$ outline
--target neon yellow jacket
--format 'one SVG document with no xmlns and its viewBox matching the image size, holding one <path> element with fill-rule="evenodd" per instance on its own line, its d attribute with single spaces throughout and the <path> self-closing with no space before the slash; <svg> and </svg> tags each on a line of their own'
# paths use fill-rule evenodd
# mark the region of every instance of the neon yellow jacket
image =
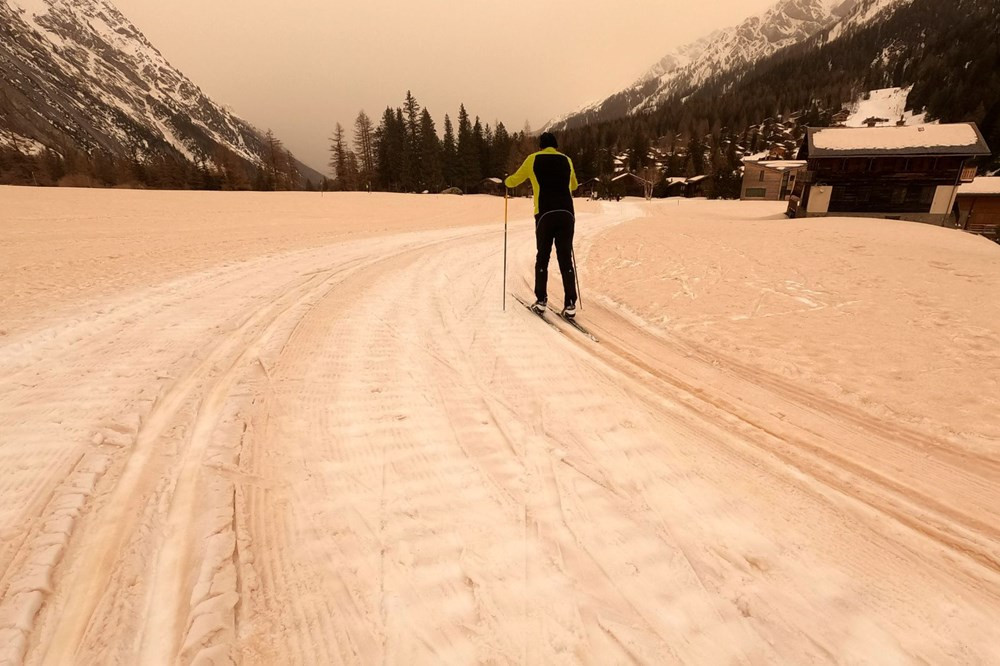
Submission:
<svg viewBox="0 0 1000 666">
<path fill-rule="evenodd" d="M 547 148 L 529 156 L 518 170 L 506 179 L 505 186 L 513 188 L 530 179 L 533 188 L 535 211 L 535 215 L 556 210 L 564 210 L 574 213 L 572 193 L 579 187 L 572 160 L 554 148 Z"/>
</svg>

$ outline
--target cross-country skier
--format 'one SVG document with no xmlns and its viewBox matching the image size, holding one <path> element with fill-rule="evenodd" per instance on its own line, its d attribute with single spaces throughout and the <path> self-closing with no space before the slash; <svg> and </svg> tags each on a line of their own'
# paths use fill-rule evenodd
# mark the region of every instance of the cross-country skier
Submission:
<svg viewBox="0 0 1000 666">
<path fill-rule="evenodd" d="M 572 160 L 557 150 L 558 145 L 555 135 L 547 132 L 540 136 L 540 151 L 529 156 L 517 172 L 507 178 L 504 185 L 512 189 L 530 178 L 534 193 L 537 250 L 535 274 L 535 290 L 536 302 L 530 307 L 540 313 L 546 309 L 548 269 L 553 243 L 556 249 L 557 258 L 563 281 L 565 297 L 563 315 L 570 319 L 575 318 L 577 295 L 573 256 L 573 244 L 575 217 L 572 192 L 577 189 L 578 183 Z"/>
</svg>

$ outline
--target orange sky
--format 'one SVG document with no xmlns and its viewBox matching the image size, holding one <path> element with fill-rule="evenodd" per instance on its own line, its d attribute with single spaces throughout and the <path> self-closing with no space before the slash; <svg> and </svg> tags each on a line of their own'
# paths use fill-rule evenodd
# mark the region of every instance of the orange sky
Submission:
<svg viewBox="0 0 1000 666">
<path fill-rule="evenodd" d="M 387 105 L 400 106 L 408 88 L 431 111 L 441 130 L 445 112 L 455 118 L 460 102 L 490 125 L 499 118 L 511 129 L 520 129 L 526 121 L 538 128 L 549 119 L 625 87 L 671 49 L 767 9 L 775 0 L 712 0 L 705 2 L 670 0 L 548 0 L 536 3 L 482 2 L 478 0 L 428 0 L 406 3 L 389 0 L 362 0 L 350 3 L 327 0 L 243 0 L 236 2 L 193 0 L 114 0 L 118 6 L 166 57 L 212 97 L 262 129 L 271 128 L 302 161 L 325 171 L 329 136 L 336 121 L 349 127 L 361 107 L 376 118 Z"/>
</svg>

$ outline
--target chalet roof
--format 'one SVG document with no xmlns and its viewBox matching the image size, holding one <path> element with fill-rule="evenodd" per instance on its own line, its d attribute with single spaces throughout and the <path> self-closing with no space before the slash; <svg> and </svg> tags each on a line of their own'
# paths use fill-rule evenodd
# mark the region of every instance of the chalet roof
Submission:
<svg viewBox="0 0 1000 666">
<path fill-rule="evenodd" d="M 746 165 L 756 165 L 779 171 L 783 171 L 805 167 L 808 163 L 803 160 L 756 160 L 744 159 L 743 162 Z"/>
<path fill-rule="evenodd" d="M 893 155 L 940 155 L 983 156 L 992 154 L 975 123 L 893 127 L 857 128 L 808 128 L 806 157 L 839 157 Z"/>
<path fill-rule="evenodd" d="M 972 182 L 961 185 L 958 191 L 958 196 L 1000 196 L 1000 177 L 979 177 Z"/>
</svg>

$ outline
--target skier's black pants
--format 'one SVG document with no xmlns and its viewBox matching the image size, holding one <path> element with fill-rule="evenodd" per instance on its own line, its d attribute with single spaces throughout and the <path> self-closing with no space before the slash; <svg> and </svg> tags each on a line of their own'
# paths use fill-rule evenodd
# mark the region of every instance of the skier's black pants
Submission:
<svg viewBox="0 0 1000 666">
<path fill-rule="evenodd" d="M 558 262 L 563 282 L 566 306 L 576 303 L 577 295 L 573 257 L 573 241 L 575 225 L 575 217 L 571 212 L 559 210 L 536 215 L 536 234 L 537 248 L 535 278 L 535 293 L 537 300 L 547 300 L 547 291 L 548 269 L 553 244 L 555 245 Z"/>
</svg>

